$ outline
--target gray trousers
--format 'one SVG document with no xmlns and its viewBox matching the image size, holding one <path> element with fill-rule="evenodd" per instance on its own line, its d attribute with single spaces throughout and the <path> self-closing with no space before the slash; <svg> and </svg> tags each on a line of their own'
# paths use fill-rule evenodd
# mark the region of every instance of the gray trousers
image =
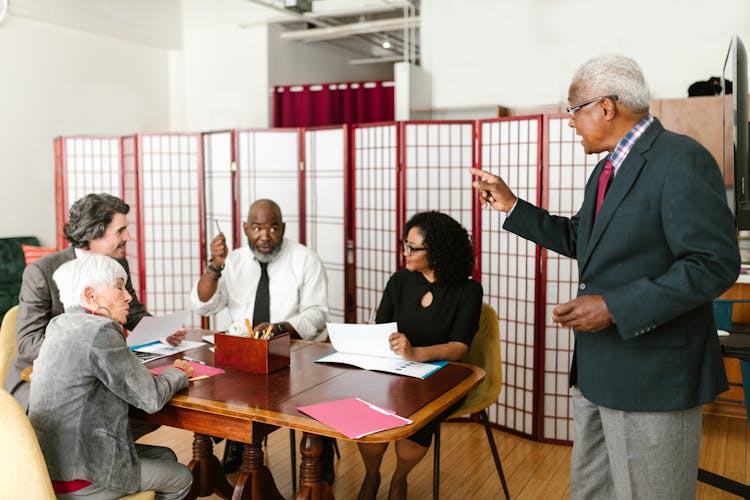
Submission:
<svg viewBox="0 0 750 500">
<path fill-rule="evenodd" d="M 685 410 L 656 412 L 644 412 L 615 410 L 596 405 L 586 399 L 574 386 L 571 390 L 573 406 L 575 435 L 571 464 L 570 496 L 572 500 L 627 499 L 682 500 L 695 499 L 701 432 L 702 415 L 700 406 Z"/>
<path fill-rule="evenodd" d="M 169 448 L 139 444 L 135 444 L 141 464 L 141 483 L 138 491 L 154 490 L 156 494 L 156 500 L 182 500 L 188 493 L 192 484 L 192 475 L 189 469 L 176 461 L 176 456 Z M 121 498 L 124 494 L 92 485 L 75 492 L 56 496 L 59 500 L 111 500 Z"/>
</svg>

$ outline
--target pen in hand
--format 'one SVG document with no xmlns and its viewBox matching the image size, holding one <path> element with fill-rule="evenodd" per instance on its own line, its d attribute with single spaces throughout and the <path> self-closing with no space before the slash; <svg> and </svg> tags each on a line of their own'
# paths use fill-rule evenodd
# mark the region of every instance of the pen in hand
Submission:
<svg viewBox="0 0 750 500">
<path fill-rule="evenodd" d="M 188 361 L 198 363 L 204 365 L 206 365 L 206 362 L 193 358 L 187 356 L 183 356 L 183 358 L 181 359 Z"/>
<path fill-rule="evenodd" d="M 220 227 L 217 219 L 214 219 L 216 227 L 217 227 L 218 233 L 222 233 L 222 231 Z"/>
</svg>

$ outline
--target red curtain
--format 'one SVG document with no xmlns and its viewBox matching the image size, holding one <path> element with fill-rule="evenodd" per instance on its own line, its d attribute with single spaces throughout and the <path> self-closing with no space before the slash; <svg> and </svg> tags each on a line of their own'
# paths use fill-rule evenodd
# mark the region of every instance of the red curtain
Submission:
<svg viewBox="0 0 750 500">
<path fill-rule="evenodd" d="M 274 112 L 273 127 L 304 127 L 390 121 L 394 120 L 394 87 L 392 81 L 377 81 L 373 82 L 354 82 L 285 86 L 274 87 Z"/>
</svg>

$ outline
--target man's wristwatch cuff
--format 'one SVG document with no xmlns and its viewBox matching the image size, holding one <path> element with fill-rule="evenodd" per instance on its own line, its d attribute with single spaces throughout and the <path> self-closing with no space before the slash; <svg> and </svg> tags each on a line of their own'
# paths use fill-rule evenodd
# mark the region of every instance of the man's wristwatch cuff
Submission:
<svg viewBox="0 0 750 500">
<path fill-rule="evenodd" d="M 217 267 L 212 264 L 212 262 L 209 262 L 207 268 L 212 271 L 216 273 L 221 273 L 223 270 L 225 266 L 223 264 L 221 267 Z"/>
</svg>

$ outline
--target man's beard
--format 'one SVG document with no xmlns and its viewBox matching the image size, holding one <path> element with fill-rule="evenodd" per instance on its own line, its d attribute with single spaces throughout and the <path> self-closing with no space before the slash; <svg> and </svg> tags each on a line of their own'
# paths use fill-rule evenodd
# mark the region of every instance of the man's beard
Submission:
<svg viewBox="0 0 750 500">
<path fill-rule="evenodd" d="M 265 253 L 257 251 L 254 245 L 248 239 L 248 243 L 251 251 L 258 262 L 269 263 L 274 261 L 278 255 L 281 249 L 283 244 L 283 240 L 280 241 L 279 244 L 274 247 L 271 252 Z"/>
</svg>

